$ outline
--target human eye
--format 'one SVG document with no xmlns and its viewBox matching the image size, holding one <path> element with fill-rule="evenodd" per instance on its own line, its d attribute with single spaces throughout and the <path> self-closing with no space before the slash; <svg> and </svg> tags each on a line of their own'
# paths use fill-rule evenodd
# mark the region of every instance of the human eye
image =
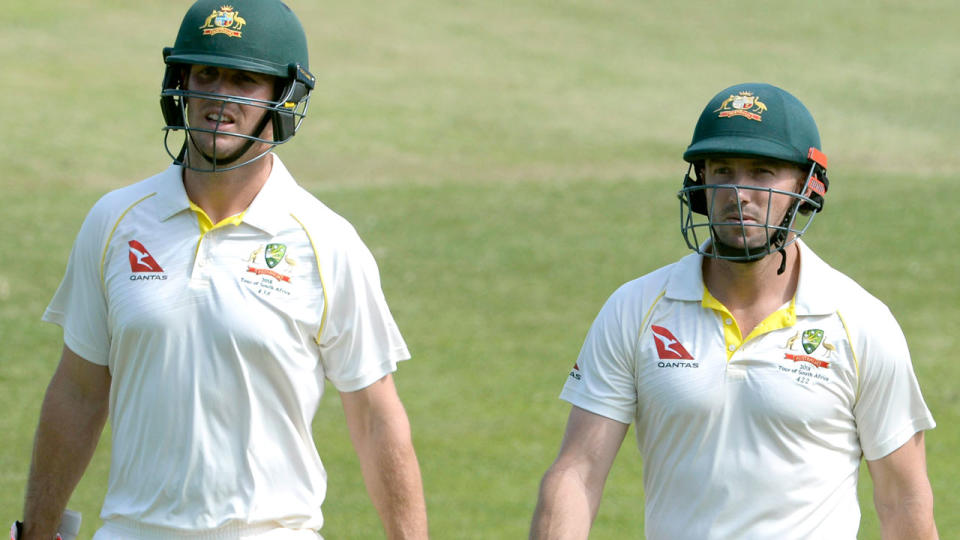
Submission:
<svg viewBox="0 0 960 540">
<path fill-rule="evenodd" d="M 202 83 L 209 83 L 217 79 L 218 75 L 218 69 L 212 66 L 205 66 L 198 68 L 195 72 L 195 76 L 198 81 Z"/>
<path fill-rule="evenodd" d="M 268 78 L 255 73 L 243 72 L 239 72 L 233 76 L 233 82 L 244 95 L 252 96 L 260 96 L 265 93 L 269 94 L 269 89 Z"/>
</svg>

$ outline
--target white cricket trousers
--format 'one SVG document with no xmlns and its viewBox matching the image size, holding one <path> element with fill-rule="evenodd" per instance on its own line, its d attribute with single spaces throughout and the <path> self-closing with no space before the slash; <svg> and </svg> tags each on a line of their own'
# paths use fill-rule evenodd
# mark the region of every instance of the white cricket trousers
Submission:
<svg viewBox="0 0 960 540">
<path fill-rule="evenodd" d="M 132 521 L 122 520 L 112 520 L 106 522 L 94 535 L 93 540 L 276 540 L 324 540 L 316 531 L 302 529 L 298 530 L 281 528 L 272 525 L 256 526 L 229 525 L 218 529 L 200 532 L 182 531 L 168 528 L 151 526 Z"/>
</svg>

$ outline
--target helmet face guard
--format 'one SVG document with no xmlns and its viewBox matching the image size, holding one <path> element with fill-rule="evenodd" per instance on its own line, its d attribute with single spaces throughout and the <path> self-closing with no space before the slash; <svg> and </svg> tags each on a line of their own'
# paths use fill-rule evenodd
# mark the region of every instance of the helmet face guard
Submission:
<svg viewBox="0 0 960 540">
<path fill-rule="evenodd" d="M 291 139 L 298 130 L 306 114 L 315 79 L 308 69 L 308 53 L 305 34 L 295 14 L 281 0 L 235 0 L 228 5 L 219 0 L 197 0 L 184 16 L 174 46 L 163 49 L 164 62 L 167 66 L 162 85 L 160 104 L 165 123 L 164 132 L 164 147 L 175 163 L 199 172 L 215 172 L 235 169 L 263 157 L 274 147 Z M 215 93 L 192 91 L 183 83 L 191 65 L 206 65 L 274 76 L 277 82 L 273 100 L 261 100 Z M 198 100 L 218 101 L 222 112 L 228 103 L 264 110 L 263 121 L 249 134 L 219 131 L 219 123 L 212 128 L 189 125 L 187 110 L 190 102 Z M 237 137 L 246 141 L 240 150 L 229 156 L 216 156 L 216 142 L 221 137 Z M 193 137 L 199 133 L 213 135 L 213 157 L 200 150 Z M 257 143 L 267 145 L 266 149 L 243 161 L 237 162 Z M 268 124 L 272 125 L 273 137 L 268 139 L 261 135 Z M 205 158 L 198 163 L 190 163 L 189 155 L 199 155 Z M 183 132 L 183 137 L 171 136 L 171 132 Z M 197 152 L 188 152 L 188 144 Z"/>
<path fill-rule="evenodd" d="M 163 129 L 165 150 L 175 163 L 198 172 L 221 172 L 241 167 L 263 157 L 275 147 L 288 141 L 296 134 L 306 115 L 314 82 L 313 76 L 299 65 L 289 65 L 289 79 L 278 79 L 279 95 L 275 101 L 254 99 L 238 96 L 189 90 L 183 87 L 184 74 L 190 65 L 167 65 L 161 96 L 161 108 L 166 125 Z M 263 121 L 249 134 L 219 131 L 219 122 L 213 129 L 191 126 L 188 121 L 187 104 L 190 99 L 200 99 L 219 102 L 221 114 L 227 103 L 265 110 Z M 205 159 L 202 163 L 191 163 L 187 156 L 187 143 L 199 150 L 193 140 L 193 133 L 207 133 L 213 135 L 213 156 L 201 152 Z M 218 137 L 239 137 L 247 141 L 236 154 L 220 158 L 216 157 L 216 142 Z M 237 162 L 255 143 L 268 144 L 267 148 L 241 162 Z M 272 124 L 273 138 L 266 139 L 260 136 L 268 122 Z M 171 142 L 171 132 L 184 131 L 183 141 L 176 137 Z M 175 154 L 173 148 L 178 148 Z"/>
<path fill-rule="evenodd" d="M 822 210 L 829 182 L 826 175 L 827 157 L 821 152 L 819 132 L 811 114 L 799 100 L 784 90 L 768 84 L 748 83 L 727 88 L 714 96 L 701 113 L 692 140 L 683 157 L 690 165 L 678 195 L 681 205 L 681 231 L 689 248 L 706 257 L 746 263 L 761 259 L 775 252 L 780 252 L 783 257 L 779 272 L 784 271 L 786 260 L 785 249 L 806 232 L 816 214 Z M 797 165 L 806 171 L 805 179 L 796 192 L 760 187 L 728 184 L 706 185 L 703 167 L 704 160 L 712 157 L 756 157 L 773 159 Z M 743 223 L 744 213 L 741 206 L 740 190 L 761 191 L 767 193 L 765 215 L 753 216 L 757 222 Z M 714 202 L 720 190 L 732 191 L 740 218 L 736 224 L 722 221 L 723 217 L 714 215 Z M 729 238 L 731 229 L 743 245 L 736 247 L 723 243 L 718 232 Z M 748 237 L 756 236 L 755 229 L 762 229 L 764 241 L 749 245 Z M 773 201 L 784 197 L 791 199 L 784 210 L 782 205 L 774 205 Z"/>
<path fill-rule="evenodd" d="M 682 188 L 678 194 L 681 213 L 681 231 L 688 247 L 697 253 L 707 257 L 743 263 L 759 260 L 792 244 L 805 233 L 823 204 L 824 185 L 817 174 L 825 176 L 819 165 L 814 163 L 808 171 L 802 188 L 797 192 L 762 187 L 727 184 L 705 185 L 700 172 L 696 172 L 697 180 L 690 176 L 697 166 L 691 163 Z M 766 207 L 756 222 L 745 222 L 740 194 L 741 190 L 766 193 Z M 715 200 L 718 193 L 733 192 L 732 200 L 736 201 L 739 218 L 736 224 L 721 221 L 723 216 L 715 216 Z M 733 229 L 735 234 L 741 239 L 743 247 L 731 246 L 719 239 L 718 229 Z M 774 214 L 774 200 L 778 197 L 788 197 L 790 201 L 782 217 Z M 748 236 L 752 229 L 762 229 L 764 239 L 760 244 L 748 242 Z"/>
</svg>

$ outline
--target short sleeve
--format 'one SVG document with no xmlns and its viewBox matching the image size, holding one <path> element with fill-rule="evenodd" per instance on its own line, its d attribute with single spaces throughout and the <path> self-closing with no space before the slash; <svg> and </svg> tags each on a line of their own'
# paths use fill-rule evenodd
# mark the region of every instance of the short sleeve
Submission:
<svg viewBox="0 0 960 540">
<path fill-rule="evenodd" d="M 620 288 L 605 304 L 591 326 L 573 369 L 570 373 L 560 395 L 561 399 L 590 412 L 627 424 L 631 424 L 636 415 L 637 395 L 634 359 L 639 326 L 633 322 L 623 305 L 624 288 Z"/>
<path fill-rule="evenodd" d="M 339 391 L 355 391 L 366 387 L 395 370 L 398 362 L 410 358 L 410 354 L 387 304 L 381 285 L 379 271 L 372 254 L 354 232 L 347 240 L 344 250 L 336 256 L 330 277 L 333 283 L 324 283 L 330 288 L 327 298 L 329 305 L 325 326 L 319 342 L 321 360 L 327 377 Z"/>
<path fill-rule="evenodd" d="M 884 309 L 880 316 L 874 318 L 871 325 L 859 338 L 860 389 L 854 412 L 862 450 L 865 458 L 869 460 L 880 459 L 900 447 L 917 432 L 935 427 L 935 422 L 924 401 L 912 364 L 906 341 L 901 329 L 889 311 Z"/>
<path fill-rule="evenodd" d="M 81 357 L 95 364 L 107 365 L 110 351 L 110 334 L 107 323 L 108 317 L 106 301 L 100 275 L 100 261 L 104 247 L 104 232 L 106 219 L 100 205 L 95 205 L 84 221 L 72 248 L 64 277 L 42 317 L 44 321 L 56 324 L 63 328 L 65 345 Z"/>
</svg>

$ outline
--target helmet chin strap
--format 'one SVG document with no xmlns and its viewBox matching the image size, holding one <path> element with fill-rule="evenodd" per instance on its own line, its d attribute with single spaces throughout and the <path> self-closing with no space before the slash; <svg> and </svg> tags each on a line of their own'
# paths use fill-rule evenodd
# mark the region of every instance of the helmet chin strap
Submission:
<svg viewBox="0 0 960 540">
<path fill-rule="evenodd" d="M 713 247 L 717 255 L 736 263 L 749 263 L 757 261 L 763 258 L 769 253 L 765 247 L 752 247 L 748 246 L 743 248 L 730 245 L 721 241 L 714 234 Z"/>
<path fill-rule="evenodd" d="M 206 161 L 213 165 L 213 172 L 217 172 L 217 166 L 227 166 L 234 162 L 247 152 L 254 142 L 253 140 L 248 140 L 242 148 L 230 155 L 220 159 L 210 155 L 203 151 L 195 142 L 192 137 L 189 137 L 191 144 L 194 148 L 201 156 Z"/>
<path fill-rule="evenodd" d="M 778 249 L 781 256 L 781 263 L 778 268 L 777 275 L 781 275 L 784 273 L 786 265 L 786 256 L 785 249 L 782 247 Z"/>
</svg>

